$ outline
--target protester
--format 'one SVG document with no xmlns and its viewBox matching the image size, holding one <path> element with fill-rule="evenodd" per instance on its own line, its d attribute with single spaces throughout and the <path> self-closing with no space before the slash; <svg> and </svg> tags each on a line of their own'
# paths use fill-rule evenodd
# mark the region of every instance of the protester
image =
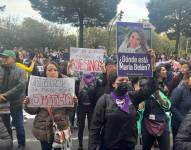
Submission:
<svg viewBox="0 0 191 150">
<path fill-rule="evenodd" d="M 165 113 L 170 111 L 171 104 L 170 101 L 166 95 L 168 95 L 168 90 L 166 86 L 165 85 L 164 81 L 167 76 L 167 72 L 164 66 L 163 65 L 156 67 L 157 78 L 159 85 L 160 92 L 156 94 L 156 93 L 151 95 L 144 103 L 144 107 L 142 109 L 143 117 L 139 117 L 142 118 L 142 134 L 143 150 L 150 150 L 156 140 L 157 140 L 160 150 L 169 150 L 170 148 L 170 133 L 169 116 Z"/>
<path fill-rule="evenodd" d="M 175 89 L 174 90 L 171 96 L 172 108 L 172 127 L 173 139 L 175 143 L 175 138 L 176 136 L 180 125 L 183 120 L 190 109 L 191 111 L 191 72 L 189 73 L 189 77 L 185 78 L 183 83 Z"/>
<path fill-rule="evenodd" d="M 35 137 L 36 138 L 40 141 L 42 150 L 52 150 L 53 139 L 53 135 L 52 120 L 48 112 L 48 108 L 44 108 L 38 107 L 34 108 L 28 107 L 28 105 L 30 102 L 30 101 L 29 97 L 26 97 L 24 101 L 25 111 L 32 115 L 36 115 L 33 126 L 33 130 L 32 130 Z M 61 130 L 68 128 L 70 125 L 68 114 L 71 110 L 71 108 L 68 108 L 63 107 L 59 108 L 52 108 L 53 117 L 56 118 L 55 121 L 60 131 Z M 51 78 L 62 78 L 62 76 L 56 63 L 52 62 L 50 62 L 45 66 L 44 71 L 44 77 Z M 77 99 L 74 95 L 73 99 L 76 105 L 77 102 Z M 57 150 L 61 150 L 59 149 L 54 149 Z"/>
<path fill-rule="evenodd" d="M 97 150 L 95 149 L 106 150 L 104 149 L 110 150 L 114 149 L 121 150 L 134 150 L 137 141 L 136 124 L 136 108 L 138 104 L 148 98 L 153 93 L 157 91 L 157 87 L 153 79 L 150 79 L 147 85 L 141 88 L 139 92 L 135 91 L 131 91 L 127 92 L 129 79 L 128 77 L 117 77 L 117 72 L 113 70 L 113 73 L 109 75 L 110 93 L 108 94 L 104 94 L 98 101 L 95 108 L 92 120 L 92 123 L 90 127 L 89 138 L 89 150 Z"/>
<path fill-rule="evenodd" d="M 189 78 L 189 74 L 191 70 L 191 64 L 189 62 L 185 61 L 181 62 L 181 70 L 180 68 L 181 74 L 179 76 L 179 81 L 180 79 L 179 83 L 180 81 L 179 85 L 182 85 L 184 82 L 184 80 Z"/>
<path fill-rule="evenodd" d="M 31 73 L 33 71 L 35 64 L 37 60 L 36 55 L 32 60 L 31 65 L 29 67 L 24 64 L 24 61 L 25 55 L 23 51 L 20 51 L 16 53 L 16 66 L 20 68 L 20 69 L 25 71 L 25 76 L 27 81 L 28 79 L 28 73 Z"/>
<path fill-rule="evenodd" d="M 85 121 L 87 115 L 88 123 L 88 128 L 89 130 L 91 120 L 95 105 L 97 101 L 96 92 L 97 94 L 97 81 L 94 74 L 92 73 L 83 73 L 82 78 L 80 82 L 78 95 L 79 101 L 77 108 L 78 128 L 78 133 L 79 145 L 78 150 L 82 150 L 83 148 L 83 134 L 85 126 Z"/>
<path fill-rule="evenodd" d="M 12 138 L 12 133 L 10 121 L 10 115 L 11 113 L 11 116 L 13 120 L 12 121 L 16 129 L 17 138 L 18 142 L 18 147 L 22 149 L 25 147 L 25 132 L 23 122 L 23 113 L 22 109 L 23 99 L 25 91 L 25 87 L 26 81 L 24 76 L 24 72 L 18 68 L 15 64 L 16 60 L 16 56 L 14 51 L 10 50 L 4 50 L 0 55 L 3 59 L 3 63 L 0 67 L 0 103 L 10 103 L 10 110 L 10 114 L 2 114 L 2 118 L 5 125 L 8 131 Z"/>
</svg>

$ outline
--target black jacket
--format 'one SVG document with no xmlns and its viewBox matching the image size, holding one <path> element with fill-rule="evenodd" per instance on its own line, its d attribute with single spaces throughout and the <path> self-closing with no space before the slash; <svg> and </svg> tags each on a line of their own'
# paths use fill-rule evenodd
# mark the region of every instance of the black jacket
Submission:
<svg viewBox="0 0 191 150">
<path fill-rule="evenodd" d="M 100 146 L 102 141 L 105 148 L 106 149 L 128 149 L 129 144 L 130 145 L 135 145 L 137 141 L 136 122 L 136 117 L 137 113 L 136 108 L 140 102 L 146 100 L 152 93 L 156 91 L 156 87 L 154 83 L 155 82 L 150 82 L 150 83 L 138 92 L 132 91 L 134 92 L 128 92 L 129 95 L 132 102 L 132 103 L 129 107 L 129 109 L 130 113 L 126 113 L 121 110 L 113 101 L 110 95 L 111 94 L 106 94 L 101 97 L 100 98 L 97 103 L 95 108 L 94 113 L 91 124 L 89 134 L 89 150 L 96 150 L 96 148 Z"/>
<path fill-rule="evenodd" d="M 191 111 L 189 111 L 189 112 L 186 116 L 182 123 L 181 124 L 177 135 L 175 141 L 175 146 L 176 150 L 191 150 Z"/>
</svg>

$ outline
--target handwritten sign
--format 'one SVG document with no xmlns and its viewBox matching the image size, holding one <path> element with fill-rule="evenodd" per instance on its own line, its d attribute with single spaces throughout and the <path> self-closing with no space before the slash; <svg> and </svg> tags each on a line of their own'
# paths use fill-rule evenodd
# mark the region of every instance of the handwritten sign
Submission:
<svg viewBox="0 0 191 150">
<path fill-rule="evenodd" d="M 142 77 L 152 77 L 153 74 L 152 67 L 151 59 L 147 52 L 149 48 L 152 44 L 151 39 L 151 29 L 149 25 L 150 24 L 143 23 L 123 22 L 117 22 L 117 36 L 116 34 L 117 42 L 117 54 L 118 60 L 117 58 L 118 74 L 119 76 L 123 76 Z"/>
<path fill-rule="evenodd" d="M 72 78 L 47 78 L 43 77 L 31 76 L 30 78 L 28 90 L 28 94 L 30 99 L 30 103 L 29 107 L 45 107 L 49 106 L 56 107 L 72 107 L 74 106 L 73 99 L 75 88 L 75 80 Z"/>
<path fill-rule="evenodd" d="M 70 59 L 73 63 L 72 69 L 75 71 L 84 72 L 101 72 L 103 71 L 104 59 L 104 53 L 105 51 L 101 49 L 96 49 L 78 48 L 70 48 Z"/>
<path fill-rule="evenodd" d="M 127 53 L 118 53 L 118 75 L 121 76 L 129 76 L 146 77 L 152 77 L 153 73 L 151 63 L 151 59 L 149 55 L 145 54 Z"/>
</svg>

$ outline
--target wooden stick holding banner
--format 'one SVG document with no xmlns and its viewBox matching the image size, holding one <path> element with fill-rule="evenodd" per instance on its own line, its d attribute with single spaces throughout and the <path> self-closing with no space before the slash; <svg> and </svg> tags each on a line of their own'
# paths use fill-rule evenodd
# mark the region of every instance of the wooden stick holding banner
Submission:
<svg viewBox="0 0 191 150">
<path fill-rule="evenodd" d="M 72 78 L 47 78 L 43 77 L 31 76 L 30 79 L 28 89 L 28 95 L 30 99 L 30 102 L 29 107 L 50 107 L 48 106 L 55 107 L 74 107 L 73 96 L 74 96 L 75 86 L 75 80 Z"/>
</svg>

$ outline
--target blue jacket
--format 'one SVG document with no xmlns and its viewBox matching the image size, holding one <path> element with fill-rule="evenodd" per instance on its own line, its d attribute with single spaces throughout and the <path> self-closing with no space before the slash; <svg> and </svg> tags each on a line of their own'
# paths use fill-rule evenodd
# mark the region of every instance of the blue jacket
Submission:
<svg viewBox="0 0 191 150">
<path fill-rule="evenodd" d="M 191 88 L 190 88 L 184 84 L 179 86 L 173 91 L 173 92 L 171 96 L 172 108 L 172 125 L 175 127 L 179 127 L 179 125 L 182 121 L 188 112 L 191 108 Z"/>
</svg>

